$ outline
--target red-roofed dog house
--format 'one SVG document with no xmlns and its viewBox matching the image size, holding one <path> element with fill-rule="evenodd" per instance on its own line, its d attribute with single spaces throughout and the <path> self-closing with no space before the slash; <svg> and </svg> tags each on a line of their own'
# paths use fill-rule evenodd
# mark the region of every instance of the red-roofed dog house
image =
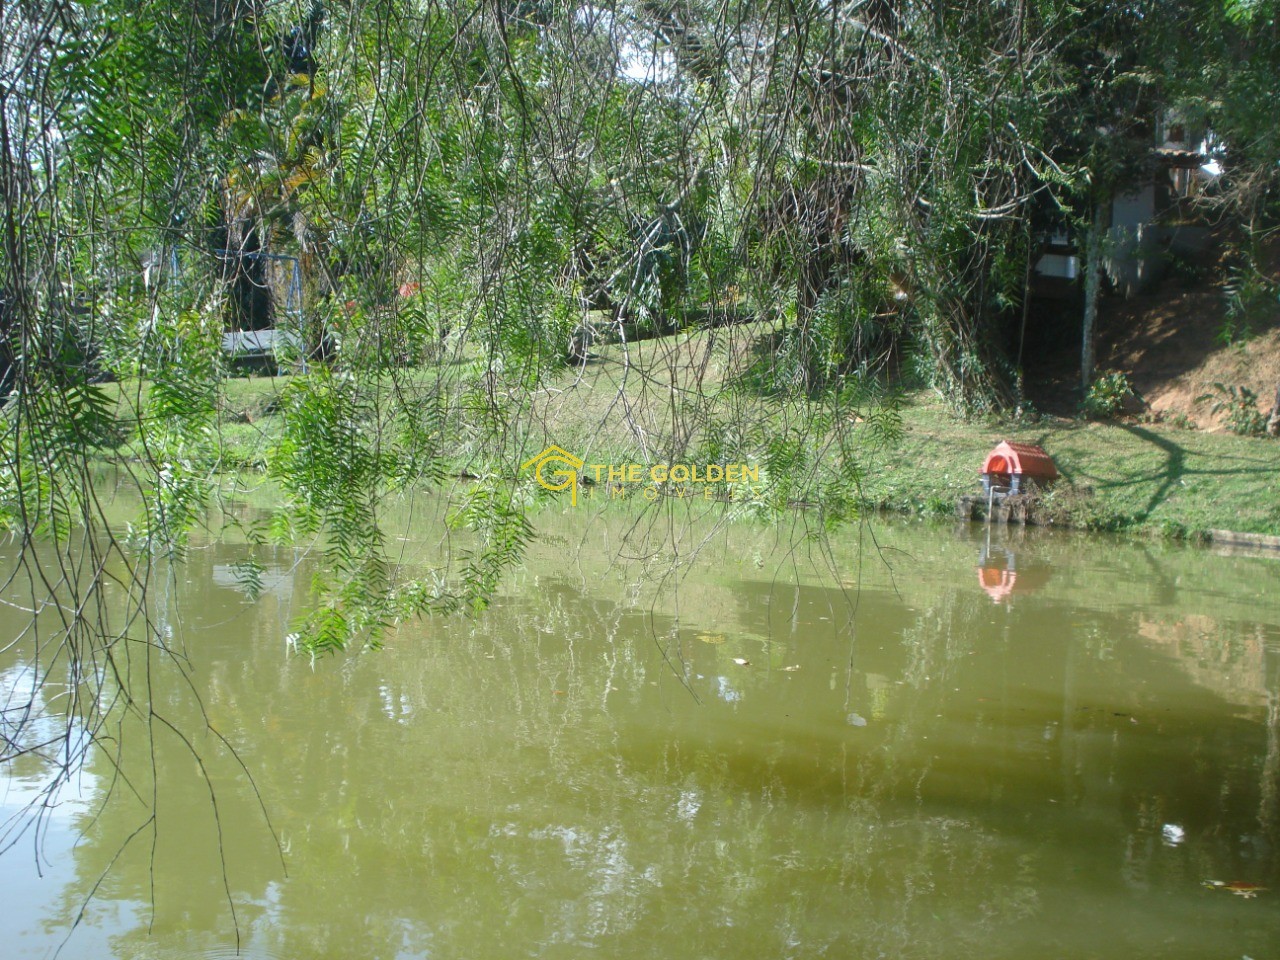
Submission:
<svg viewBox="0 0 1280 960">
<path fill-rule="evenodd" d="M 1016 495 L 1027 491 L 1029 480 L 1042 487 L 1047 486 L 1057 479 L 1058 472 L 1052 459 L 1040 446 L 1002 441 L 988 455 L 981 470 L 983 491 L 986 496 Z"/>
</svg>

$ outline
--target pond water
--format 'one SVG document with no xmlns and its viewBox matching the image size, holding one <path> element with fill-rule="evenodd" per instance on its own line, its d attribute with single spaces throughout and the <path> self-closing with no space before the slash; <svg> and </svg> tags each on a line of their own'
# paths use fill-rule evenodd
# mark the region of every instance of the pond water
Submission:
<svg viewBox="0 0 1280 960">
<path fill-rule="evenodd" d="M 38 858 L 29 833 L 0 859 L 0 914 L 4 957 L 230 957 L 268 958 L 689 957 L 1272 958 L 1280 942 L 1280 560 L 1046 532 L 887 523 L 839 532 L 824 545 L 747 523 L 716 532 L 673 514 L 642 517 L 579 510 L 539 515 L 541 538 L 491 609 L 480 616 L 432 619 L 398 628 L 383 650 L 310 660 L 286 648 L 291 619 L 303 610 L 316 559 L 292 550 L 263 551 L 265 593 L 250 603 L 232 569 L 248 548 L 227 540 L 199 544 L 155 586 L 156 620 L 188 666 L 153 670 L 153 722 L 121 712 L 114 743 L 99 748 L 42 823 Z M 17 813 L 49 772 L 34 755 L 12 766 L 0 791 L 5 817 Z M 9 702 L 31 682 L 31 645 L 23 639 L 0 659 L 0 694 Z M 1270 887 L 1249 898 L 1205 886 L 1207 879 Z M 433 551 L 427 535 L 403 541 L 408 559 L 425 562 Z M 17 637 L 27 617 L 4 607 L 0 631 Z M 244 770 L 205 726 L 204 717 L 238 751 Z"/>
</svg>

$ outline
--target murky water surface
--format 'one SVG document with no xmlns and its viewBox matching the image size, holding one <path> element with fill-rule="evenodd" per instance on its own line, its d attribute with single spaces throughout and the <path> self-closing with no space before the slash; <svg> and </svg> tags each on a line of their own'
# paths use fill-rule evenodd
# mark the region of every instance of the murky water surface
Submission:
<svg viewBox="0 0 1280 960">
<path fill-rule="evenodd" d="M 1280 946 L 1280 560 L 1040 532 L 876 524 L 875 543 L 855 529 L 837 535 L 830 554 L 757 526 L 738 525 L 703 542 L 696 528 L 677 538 L 688 562 L 669 578 L 671 524 L 570 512 L 541 514 L 542 540 L 487 614 L 403 626 L 381 651 L 309 661 L 286 649 L 291 618 L 304 610 L 315 559 L 286 549 L 258 553 L 267 568 L 264 596 L 250 603 L 232 568 L 247 548 L 226 541 L 199 545 L 156 591 L 157 621 L 189 658 L 186 677 L 156 661 L 152 684 L 158 718 L 122 717 L 112 749 L 100 748 L 43 822 L 39 860 L 28 836 L 0 859 L 0 929 L 5 957 L 228 957 L 262 958 L 482 957 L 1205 958 L 1275 957 Z M 49 771 L 34 755 L 14 764 L 0 790 L 5 816 L 19 810 Z M 31 643 L 21 640 L 0 659 L 0 699 L 13 704 L 31 682 Z M 273 840 L 248 777 L 206 727 L 198 706 L 240 755 L 279 839 Z M 1204 886 L 1207 879 L 1269 886 L 1251 898 Z M 16 637 L 27 616 L 5 607 L 0 630 Z M 406 560 L 428 561 L 432 548 L 407 539 Z M 609 567 L 619 550 L 636 559 Z M 58 686 L 44 690 L 56 713 Z"/>
</svg>

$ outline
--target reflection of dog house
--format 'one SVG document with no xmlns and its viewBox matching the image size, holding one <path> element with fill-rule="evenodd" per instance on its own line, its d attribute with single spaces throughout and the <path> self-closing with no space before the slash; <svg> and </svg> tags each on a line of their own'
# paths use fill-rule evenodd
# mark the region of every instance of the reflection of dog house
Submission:
<svg viewBox="0 0 1280 960">
<path fill-rule="evenodd" d="M 978 559 L 978 579 L 981 587 L 995 603 L 1005 602 L 1014 594 L 1029 594 L 1039 589 L 1050 579 L 1051 569 L 1043 565 L 1028 565 L 1018 566 L 1016 556 L 1013 551 L 1003 547 L 989 547 L 983 547 Z"/>
<path fill-rule="evenodd" d="M 1057 479 L 1058 472 L 1052 459 L 1040 446 L 1002 441 L 988 454 L 981 471 L 983 494 L 993 499 L 1027 492 L 1032 482 L 1040 487 L 1047 486 Z"/>
</svg>

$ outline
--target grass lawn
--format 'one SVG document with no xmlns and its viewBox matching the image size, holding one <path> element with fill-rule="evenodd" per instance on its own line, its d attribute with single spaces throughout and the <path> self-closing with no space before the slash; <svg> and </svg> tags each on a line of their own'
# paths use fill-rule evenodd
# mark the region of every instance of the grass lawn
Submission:
<svg viewBox="0 0 1280 960">
<path fill-rule="evenodd" d="M 504 471 L 553 442 L 592 462 L 663 462 L 679 451 L 692 462 L 725 440 L 724 433 L 738 430 L 738 450 L 792 434 L 808 447 L 808 461 L 816 481 L 835 454 L 829 440 L 839 432 L 863 470 L 862 493 L 875 508 L 931 514 L 951 513 L 958 496 L 978 492 L 978 471 L 987 452 L 1001 439 L 1041 444 L 1055 459 L 1064 480 L 1055 494 L 1073 525 L 1190 536 L 1213 528 L 1280 535 L 1280 442 L 1128 422 L 1103 423 L 1048 417 L 1034 424 L 955 418 L 929 390 L 909 393 L 901 409 L 903 438 L 893 446 L 857 441 L 862 426 L 851 413 L 816 402 L 763 396 L 742 387 L 743 376 L 761 356 L 758 346 L 770 332 L 758 323 L 628 344 L 601 345 L 585 366 L 565 370 L 535 391 L 512 389 L 496 399 L 512 409 L 512 429 L 493 450 L 476 438 L 458 445 L 457 469 Z M 282 422 L 274 406 L 289 377 L 254 377 L 227 380 L 219 429 L 226 469 L 260 468 Z M 380 396 L 389 400 L 444 387 L 461 437 L 469 436 L 462 379 L 448 377 L 448 370 L 479 365 L 479 355 L 471 354 L 448 365 L 389 373 Z M 135 382 L 111 386 L 127 409 L 145 403 L 146 391 Z"/>
<path fill-rule="evenodd" d="M 941 502 L 948 507 L 962 494 L 977 492 L 977 471 L 990 448 L 1001 439 L 1041 444 L 1054 458 L 1064 479 L 1076 488 L 1092 488 L 1093 498 L 1080 501 L 1081 520 L 1100 527 L 1135 527 L 1188 535 L 1216 528 L 1280 535 L 1280 442 L 1133 423 L 1105 423 L 1049 418 L 1035 424 L 960 421 L 948 415 L 941 402 L 919 393 L 904 413 L 905 437 L 867 484 L 866 493 L 876 502 L 894 509 L 922 509 Z"/>
</svg>

